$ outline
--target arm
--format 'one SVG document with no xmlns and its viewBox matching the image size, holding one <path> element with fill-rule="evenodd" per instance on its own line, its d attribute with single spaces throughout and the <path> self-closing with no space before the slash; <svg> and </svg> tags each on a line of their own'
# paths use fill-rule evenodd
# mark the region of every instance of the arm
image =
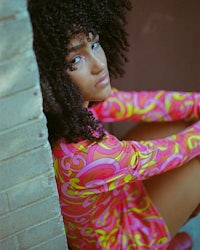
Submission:
<svg viewBox="0 0 200 250">
<path fill-rule="evenodd" d="M 191 159 L 200 154 L 200 122 L 198 122 L 180 133 L 160 140 L 143 141 L 139 142 L 133 141 L 120 141 L 115 137 L 109 134 L 100 142 L 92 142 L 82 141 L 77 144 L 66 144 L 65 141 L 61 141 L 58 146 L 54 148 L 53 152 L 55 157 L 54 165 L 57 177 L 62 183 L 68 182 L 68 191 L 83 196 L 94 193 L 99 193 L 112 190 L 126 183 L 146 179 L 151 176 L 160 174 L 175 168 L 179 167 Z"/>
<path fill-rule="evenodd" d="M 125 120 L 136 121 L 166 121 L 185 120 L 189 120 L 200 117 L 200 93 L 183 92 L 165 91 L 158 91 L 146 92 L 148 91 L 134 92 L 136 91 L 128 92 L 118 91 L 114 89 L 110 96 L 103 102 L 93 107 L 92 111 L 98 119 L 105 122 L 109 122 Z"/>
</svg>

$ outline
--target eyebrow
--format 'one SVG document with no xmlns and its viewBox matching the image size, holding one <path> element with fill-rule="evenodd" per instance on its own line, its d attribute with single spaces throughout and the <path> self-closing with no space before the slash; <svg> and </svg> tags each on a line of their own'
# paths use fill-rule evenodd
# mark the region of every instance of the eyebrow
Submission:
<svg viewBox="0 0 200 250">
<path fill-rule="evenodd" d="M 76 51 L 84 47 L 86 44 L 85 42 L 82 43 L 75 46 L 72 46 L 70 49 L 69 47 L 68 54 L 72 52 L 78 52 Z"/>
<path fill-rule="evenodd" d="M 70 54 L 72 52 L 77 52 L 77 51 L 85 46 L 86 46 L 86 42 L 84 40 L 83 42 L 75 46 L 72 46 L 72 47 L 68 49 L 68 54 Z M 91 39 L 91 41 L 95 41 L 95 40 L 98 36 L 97 34 L 95 37 L 94 35 Z"/>
</svg>

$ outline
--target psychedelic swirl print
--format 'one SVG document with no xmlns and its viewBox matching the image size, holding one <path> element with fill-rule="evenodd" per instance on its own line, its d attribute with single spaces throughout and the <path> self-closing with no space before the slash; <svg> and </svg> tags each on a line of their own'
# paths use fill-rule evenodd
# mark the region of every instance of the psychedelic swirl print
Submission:
<svg viewBox="0 0 200 250">
<path fill-rule="evenodd" d="M 178 134 L 163 139 L 144 141 L 120 141 L 114 136 L 108 133 L 101 142 L 90 142 L 81 140 L 77 143 L 66 143 L 65 139 L 60 139 L 53 147 L 54 166 L 59 196 L 60 204 L 69 245 L 72 249 L 91 250 L 99 249 L 103 250 L 160 249 L 166 249 L 170 237 L 167 226 L 150 199 L 143 185 L 142 181 L 154 175 L 160 174 L 180 166 L 200 154 L 200 121 Z M 173 120 L 199 118 L 200 114 L 200 93 L 167 92 L 163 91 L 151 92 L 122 92 L 114 90 L 111 95 L 103 102 L 93 107 L 92 111 L 96 117 L 104 121 L 113 121 L 126 119 L 131 120 L 162 120 L 169 121 Z"/>
</svg>

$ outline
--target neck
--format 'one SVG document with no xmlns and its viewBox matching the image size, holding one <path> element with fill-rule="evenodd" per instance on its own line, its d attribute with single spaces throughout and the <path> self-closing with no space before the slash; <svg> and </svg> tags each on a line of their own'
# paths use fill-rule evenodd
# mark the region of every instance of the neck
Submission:
<svg viewBox="0 0 200 250">
<path fill-rule="evenodd" d="M 89 104 L 89 101 L 84 101 L 83 103 L 83 107 L 86 108 L 88 108 Z"/>
</svg>

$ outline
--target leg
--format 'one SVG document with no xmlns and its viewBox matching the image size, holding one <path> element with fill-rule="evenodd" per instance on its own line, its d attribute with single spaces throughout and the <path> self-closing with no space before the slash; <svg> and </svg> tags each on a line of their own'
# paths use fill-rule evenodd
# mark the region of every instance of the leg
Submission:
<svg viewBox="0 0 200 250">
<path fill-rule="evenodd" d="M 145 185 L 149 194 L 157 208 L 165 220 L 169 228 L 172 238 L 188 219 L 200 202 L 200 160 L 196 158 L 192 160 L 184 166 L 161 175 L 155 176 L 143 182 Z M 137 126 L 125 136 L 125 139 L 129 139 L 140 140 L 161 138 L 178 132 L 185 128 L 187 124 L 183 122 L 173 122 L 171 123 L 148 123 L 140 124 Z"/>
<path fill-rule="evenodd" d="M 149 194 L 157 208 L 165 220 L 169 228 L 172 237 L 176 234 L 189 218 L 193 212 L 200 202 L 200 162 L 198 159 L 194 159 L 184 166 L 161 175 L 153 177 L 146 181 L 144 183 L 146 187 Z"/>
</svg>

